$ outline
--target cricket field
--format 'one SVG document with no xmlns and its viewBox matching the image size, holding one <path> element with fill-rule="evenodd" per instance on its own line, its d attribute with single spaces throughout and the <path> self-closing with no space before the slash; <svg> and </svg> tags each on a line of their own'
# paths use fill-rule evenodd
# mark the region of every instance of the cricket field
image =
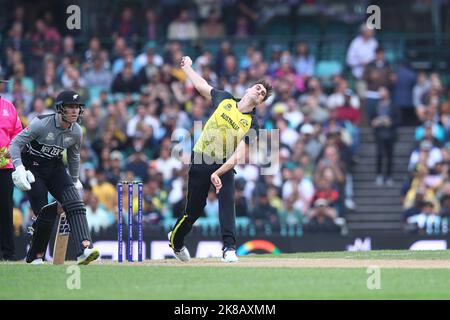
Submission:
<svg viewBox="0 0 450 320">
<path fill-rule="evenodd" d="M 239 263 L 229 264 L 221 262 L 219 258 L 194 259 L 186 265 L 173 259 L 119 264 L 108 260 L 99 261 L 87 266 L 76 266 L 72 261 L 56 267 L 50 264 L 37 266 L 28 265 L 23 262 L 0 262 L 0 300 L 33 299 L 140 299 L 163 300 L 257 300 L 348 299 L 450 299 L 450 251 L 388 251 L 348 252 L 328 252 L 270 255 L 253 255 L 241 257 Z"/>
</svg>

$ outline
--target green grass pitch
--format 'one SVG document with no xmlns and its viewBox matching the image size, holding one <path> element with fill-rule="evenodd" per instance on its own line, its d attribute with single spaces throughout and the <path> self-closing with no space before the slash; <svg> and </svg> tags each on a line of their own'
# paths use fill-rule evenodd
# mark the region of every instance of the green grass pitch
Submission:
<svg viewBox="0 0 450 320">
<path fill-rule="evenodd" d="M 44 265 L 34 266 L 23 263 L 0 263 L 0 299 L 166 299 L 170 300 L 201 299 L 236 299 L 240 300 L 253 299 L 272 299 L 277 300 L 300 299 L 450 299 L 450 251 L 372 251 L 368 252 L 331 252 L 273 255 L 257 255 L 242 257 L 240 262 L 231 266 L 202 266 L 194 261 L 188 266 L 172 263 L 168 266 L 148 264 L 119 265 L 111 262 L 100 263 L 73 269 L 72 264 L 68 263 L 63 266 Z M 367 286 L 368 278 L 372 275 L 367 273 L 367 267 L 352 267 L 352 263 L 367 259 L 379 263 L 383 261 L 403 261 L 409 264 L 408 268 L 398 267 L 380 267 L 380 289 L 369 290 Z M 252 260 L 267 259 L 271 261 L 278 258 L 294 262 L 306 259 L 317 261 L 317 266 L 287 267 L 238 266 Z M 321 263 L 324 259 L 332 263 L 334 259 L 346 262 L 350 265 L 344 268 L 324 267 Z M 415 268 L 414 263 L 437 263 L 431 268 Z M 74 270 L 79 273 L 79 282 L 73 282 Z M 69 289 L 78 283 L 80 288 Z"/>
</svg>

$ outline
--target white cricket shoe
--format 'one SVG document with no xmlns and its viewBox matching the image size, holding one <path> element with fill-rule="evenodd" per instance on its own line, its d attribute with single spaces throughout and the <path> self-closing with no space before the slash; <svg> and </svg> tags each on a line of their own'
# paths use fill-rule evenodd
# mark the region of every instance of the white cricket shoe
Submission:
<svg viewBox="0 0 450 320">
<path fill-rule="evenodd" d="M 169 245 L 173 250 L 175 256 L 178 261 L 185 262 L 189 262 L 191 258 L 188 250 L 184 245 L 179 251 L 175 250 L 169 243 Z M 169 242 L 171 237 L 172 231 L 168 233 L 168 236 Z"/>
<path fill-rule="evenodd" d="M 236 255 L 236 251 L 235 250 L 230 248 L 225 248 L 227 249 L 223 250 L 223 254 L 222 261 L 225 262 L 231 263 L 234 262 L 238 262 L 239 259 L 238 258 Z"/>
<path fill-rule="evenodd" d="M 44 262 L 42 258 L 36 258 L 38 259 L 34 259 L 30 264 L 35 265 L 39 265 L 44 264 Z"/>
<path fill-rule="evenodd" d="M 85 248 L 83 254 L 78 257 L 77 258 L 77 264 L 80 265 L 87 265 L 91 262 L 99 258 L 100 254 L 100 253 L 99 249 L 95 248 L 89 249 L 91 248 Z"/>
</svg>

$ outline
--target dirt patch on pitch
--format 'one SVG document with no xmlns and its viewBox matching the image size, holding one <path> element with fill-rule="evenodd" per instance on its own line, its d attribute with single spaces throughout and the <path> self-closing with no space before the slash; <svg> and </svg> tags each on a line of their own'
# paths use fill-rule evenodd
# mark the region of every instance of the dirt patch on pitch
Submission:
<svg viewBox="0 0 450 320">
<path fill-rule="evenodd" d="M 135 262 L 131 263 L 126 262 L 121 264 L 103 261 L 94 264 L 102 264 L 154 266 L 181 267 L 221 267 L 278 268 L 364 268 L 375 266 L 382 268 L 403 268 L 436 269 L 450 269 L 450 261 L 444 260 L 390 260 L 380 259 L 376 260 L 348 259 L 313 259 L 291 258 L 257 258 L 243 257 L 236 263 L 224 263 L 218 258 L 193 259 L 188 263 L 182 263 L 174 259 L 158 260 L 148 260 L 142 263 Z"/>
</svg>

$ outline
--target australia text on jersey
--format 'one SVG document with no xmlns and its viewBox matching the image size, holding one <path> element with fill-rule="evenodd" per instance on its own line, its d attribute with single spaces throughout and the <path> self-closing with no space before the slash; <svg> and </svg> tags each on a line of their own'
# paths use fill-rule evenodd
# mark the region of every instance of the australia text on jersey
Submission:
<svg viewBox="0 0 450 320">
<path fill-rule="evenodd" d="M 236 145 L 241 140 L 237 132 L 240 129 L 230 128 L 206 128 L 202 121 L 194 121 L 193 130 L 179 128 L 172 133 L 171 140 L 174 145 L 171 156 L 180 160 L 185 164 L 189 164 L 190 158 L 186 153 L 190 153 L 194 144 L 198 141 L 198 137 L 203 133 L 205 144 L 205 153 L 210 155 L 213 154 L 224 154 L 229 157 L 235 150 Z M 275 174 L 279 169 L 279 150 L 280 142 L 279 129 L 268 130 L 264 129 L 254 130 L 250 128 L 242 139 L 249 139 L 249 155 L 236 164 L 253 164 L 261 166 L 261 175 Z M 223 159 L 217 158 L 213 160 L 219 163 L 223 163 Z"/>
</svg>

